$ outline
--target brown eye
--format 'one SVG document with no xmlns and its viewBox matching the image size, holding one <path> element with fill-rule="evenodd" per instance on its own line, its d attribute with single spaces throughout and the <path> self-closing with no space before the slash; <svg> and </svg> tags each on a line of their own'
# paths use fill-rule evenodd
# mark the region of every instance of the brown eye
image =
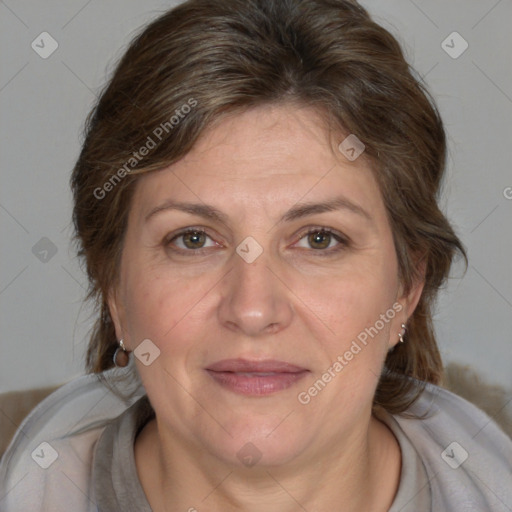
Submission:
<svg viewBox="0 0 512 512">
<path fill-rule="evenodd" d="M 203 248 L 206 242 L 207 237 L 204 232 L 198 231 L 192 231 L 181 235 L 183 242 L 184 246 L 189 249 L 198 249 Z"/>
<path fill-rule="evenodd" d="M 177 251 L 186 252 L 193 254 L 200 253 L 203 249 L 205 250 L 219 246 L 205 231 L 198 229 L 188 229 L 182 231 L 171 238 L 167 238 L 164 242 L 165 246 L 169 249 L 173 249 Z"/>
<path fill-rule="evenodd" d="M 348 248 L 351 245 L 349 239 L 340 233 L 327 228 L 317 227 L 319 228 L 312 228 L 302 235 L 302 237 L 294 246 L 303 249 L 313 249 L 320 256 L 334 255 L 338 252 Z"/>
<path fill-rule="evenodd" d="M 329 247 L 333 238 L 331 233 L 324 231 L 313 232 L 308 234 L 308 242 L 311 248 L 316 249 L 325 249 Z"/>
</svg>

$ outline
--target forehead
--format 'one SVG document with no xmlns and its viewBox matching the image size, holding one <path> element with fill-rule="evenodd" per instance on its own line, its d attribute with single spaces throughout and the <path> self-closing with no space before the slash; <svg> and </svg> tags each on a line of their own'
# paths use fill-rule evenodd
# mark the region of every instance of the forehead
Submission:
<svg viewBox="0 0 512 512">
<path fill-rule="evenodd" d="M 281 173 L 311 172 L 316 170 L 319 175 L 327 171 L 326 166 L 332 166 L 337 157 L 342 157 L 333 145 L 342 136 L 329 134 L 324 116 L 314 108 L 290 104 L 265 105 L 226 117 L 205 130 L 192 149 L 180 163 L 181 168 L 194 168 L 198 162 L 210 161 L 211 165 L 203 166 L 204 171 L 213 170 L 224 173 L 233 172 L 244 174 L 246 178 L 254 177 L 275 176 Z"/>
<path fill-rule="evenodd" d="M 246 208 L 257 207 L 267 210 L 288 207 L 301 201 L 308 203 L 329 198 L 340 193 L 365 206 L 376 214 L 382 206 L 379 189 L 369 166 L 363 156 L 351 162 L 338 150 L 338 146 L 345 136 L 329 130 L 322 114 L 311 107 L 298 107 L 294 105 L 269 105 L 252 109 L 227 117 L 205 130 L 190 152 L 179 161 L 165 169 L 143 176 L 138 184 L 134 199 L 137 206 L 146 211 L 157 203 L 168 199 L 215 204 L 223 209 L 237 206 Z"/>
</svg>

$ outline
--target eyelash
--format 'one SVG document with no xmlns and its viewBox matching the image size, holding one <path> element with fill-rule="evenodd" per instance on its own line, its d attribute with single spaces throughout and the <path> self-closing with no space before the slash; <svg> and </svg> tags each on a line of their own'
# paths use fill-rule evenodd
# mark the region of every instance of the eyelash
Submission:
<svg viewBox="0 0 512 512">
<path fill-rule="evenodd" d="M 163 239 L 164 246 L 168 248 L 175 240 L 187 234 L 192 233 L 200 233 L 205 235 L 212 240 L 214 239 L 208 234 L 204 228 L 197 227 L 190 227 L 182 229 L 178 232 L 168 236 Z M 205 254 L 208 248 L 190 249 L 184 249 L 173 247 L 175 248 L 170 249 L 180 254 L 195 255 L 199 256 Z"/>
<path fill-rule="evenodd" d="M 321 249 L 307 248 L 305 250 L 314 252 L 317 256 L 326 257 L 336 254 L 346 249 L 350 246 L 350 240 L 344 235 L 330 228 L 320 226 L 316 226 L 307 229 L 307 230 L 300 234 L 297 243 L 312 234 L 319 233 L 331 236 L 338 243 L 333 247 L 326 249 Z"/>
<path fill-rule="evenodd" d="M 350 241 L 347 237 L 332 229 L 320 226 L 311 227 L 300 234 L 297 243 L 312 234 L 321 233 L 332 236 L 338 243 L 334 248 L 325 249 L 301 248 L 308 251 L 312 251 L 317 255 L 321 257 L 326 257 L 350 247 Z M 168 248 L 174 241 L 187 234 L 192 233 L 200 233 L 206 235 L 210 240 L 214 241 L 204 228 L 198 227 L 188 227 L 164 238 L 163 245 Z M 206 254 L 210 248 L 184 249 L 174 247 L 171 250 L 178 253 L 196 256 L 200 256 Z"/>
</svg>

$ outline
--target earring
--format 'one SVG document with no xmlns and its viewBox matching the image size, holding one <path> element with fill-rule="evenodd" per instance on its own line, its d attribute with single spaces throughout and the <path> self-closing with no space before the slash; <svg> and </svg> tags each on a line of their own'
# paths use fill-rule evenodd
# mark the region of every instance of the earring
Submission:
<svg viewBox="0 0 512 512">
<path fill-rule="evenodd" d="M 126 367 L 129 362 L 129 351 L 127 351 L 122 339 L 119 340 L 119 345 L 116 350 L 113 357 L 113 362 L 116 367 Z"/>
<path fill-rule="evenodd" d="M 402 322 L 401 327 L 404 333 L 400 332 L 398 335 L 399 341 L 400 343 L 404 343 L 404 337 L 406 333 L 407 329 L 407 326 L 403 323 Z"/>
</svg>

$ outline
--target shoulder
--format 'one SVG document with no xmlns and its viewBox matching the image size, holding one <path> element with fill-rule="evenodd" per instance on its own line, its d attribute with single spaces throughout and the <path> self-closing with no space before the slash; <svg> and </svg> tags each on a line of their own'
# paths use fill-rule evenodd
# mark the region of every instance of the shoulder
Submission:
<svg viewBox="0 0 512 512">
<path fill-rule="evenodd" d="M 512 449 L 512 441 L 486 413 L 465 399 L 443 388 L 428 383 L 419 399 L 407 410 L 405 416 L 394 416 L 399 423 L 417 432 L 427 436 L 432 435 L 441 436 L 445 432 L 449 432 L 453 437 L 458 435 L 467 440 L 469 445 L 477 444 L 491 451 L 496 450 L 501 453 L 503 447 Z M 420 424 L 416 419 L 407 419 L 408 414 L 420 419 Z"/>
<path fill-rule="evenodd" d="M 431 488 L 434 510 L 485 510 L 493 511 L 507 510 L 505 504 L 512 504 L 512 441 L 496 424 L 488 415 L 464 399 L 440 387 L 428 384 L 419 399 L 406 411 L 406 415 L 394 415 L 395 419 L 409 438 L 419 454 L 427 471 Z"/>
<path fill-rule="evenodd" d="M 25 510 L 65 510 L 72 502 L 74 511 L 96 510 L 88 495 L 95 446 L 105 427 L 144 394 L 140 384 L 132 379 L 127 369 L 122 372 L 116 369 L 104 373 L 101 378 L 97 375 L 87 375 L 76 379 L 63 386 L 40 403 L 21 424 L 0 462 L 0 509 L 9 512 Z M 122 378 L 123 385 L 116 384 Z"/>
</svg>

